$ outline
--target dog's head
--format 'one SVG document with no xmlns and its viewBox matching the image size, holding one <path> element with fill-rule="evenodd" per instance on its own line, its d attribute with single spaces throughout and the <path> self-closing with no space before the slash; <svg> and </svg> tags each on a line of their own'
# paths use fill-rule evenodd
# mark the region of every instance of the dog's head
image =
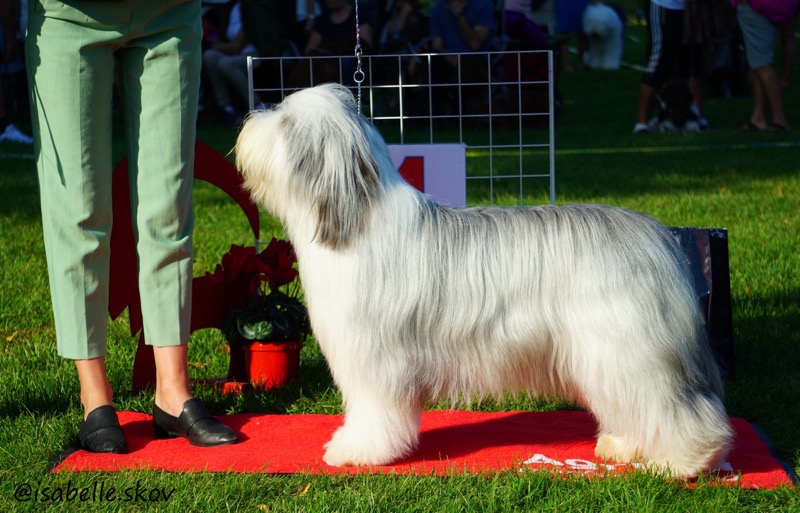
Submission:
<svg viewBox="0 0 800 513">
<path fill-rule="evenodd" d="M 601 3 L 588 5 L 584 11 L 582 22 L 585 35 L 590 39 L 596 41 L 604 41 L 609 39 L 619 32 L 619 23 L 616 11 Z"/>
<path fill-rule="evenodd" d="M 294 223 L 313 223 L 314 241 L 332 249 L 344 248 L 364 229 L 369 219 L 371 207 L 380 194 L 379 167 L 373 156 L 374 146 L 385 146 L 376 131 L 359 115 L 354 97 L 348 89 L 336 84 L 327 84 L 295 92 L 273 109 L 253 112 L 249 115 L 238 137 L 235 150 L 237 166 L 244 175 L 246 187 L 255 201 L 280 219 L 292 232 Z"/>
</svg>

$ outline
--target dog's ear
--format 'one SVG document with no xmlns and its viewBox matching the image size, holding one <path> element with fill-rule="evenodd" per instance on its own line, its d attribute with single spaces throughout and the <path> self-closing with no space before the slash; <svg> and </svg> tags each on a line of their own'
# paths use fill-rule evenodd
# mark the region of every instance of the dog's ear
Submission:
<svg viewBox="0 0 800 513">
<path fill-rule="evenodd" d="M 285 118 L 282 132 L 287 139 L 297 172 L 295 186 L 306 189 L 316 220 L 315 242 L 333 249 L 344 249 L 365 229 L 370 218 L 372 207 L 380 194 L 380 183 L 378 167 L 371 154 L 371 147 L 365 134 L 364 119 L 342 102 L 341 109 L 330 109 L 330 105 L 320 111 L 315 111 L 313 119 L 305 116 L 301 119 L 290 117 Z"/>
<path fill-rule="evenodd" d="M 345 156 L 345 170 L 326 169 L 321 176 L 317 207 L 317 222 L 316 239 L 319 243 L 334 249 L 341 249 L 347 247 L 353 239 L 365 229 L 371 215 L 372 206 L 379 194 L 379 182 L 376 164 L 370 156 L 361 155 L 355 150 L 349 157 Z"/>
</svg>

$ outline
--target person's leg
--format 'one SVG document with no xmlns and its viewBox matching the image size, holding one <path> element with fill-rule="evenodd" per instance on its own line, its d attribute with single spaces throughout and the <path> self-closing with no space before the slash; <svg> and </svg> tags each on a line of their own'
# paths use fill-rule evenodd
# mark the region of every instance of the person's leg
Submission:
<svg viewBox="0 0 800 513">
<path fill-rule="evenodd" d="M 766 103 L 769 103 L 772 115 L 772 123 L 783 128 L 788 128 L 788 122 L 784 108 L 780 79 L 772 64 L 774 57 L 774 52 L 778 37 L 779 29 L 774 23 L 756 12 L 747 5 L 739 4 L 737 8 L 737 16 L 745 43 L 746 55 L 753 79 L 754 97 L 754 109 L 749 122 L 761 129 L 767 126 L 765 113 L 766 109 Z"/>
<path fill-rule="evenodd" d="M 59 4 L 57 16 L 51 18 L 48 9 L 33 12 L 29 20 L 26 43 L 32 117 L 40 190 L 43 229 L 59 355 L 74 360 L 80 384 L 80 399 L 85 411 L 79 432 L 80 448 L 94 452 L 127 452 L 127 444 L 112 404 L 113 394 L 105 369 L 108 304 L 110 231 L 112 222 L 111 197 L 111 107 L 114 71 L 113 42 L 121 33 L 112 29 L 114 16 L 104 16 L 105 31 L 93 30 L 92 9 L 82 10 Z M 109 6 L 94 6 L 101 12 Z M 113 10 L 104 14 L 121 14 Z"/>
<path fill-rule="evenodd" d="M 576 51 L 577 49 L 576 63 L 577 69 L 582 70 L 585 68 L 584 62 L 584 56 L 586 51 L 588 47 L 588 40 L 584 32 L 577 32 L 576 35 Z"/>
<path fill-rule="evenodd" d="M 12 115 L 6 107 L 6 100 L 7 96 L 4 90 L 4 81 L 9 77 L 0 74 L 0 142 L 11 142 L 21 144 L 32 144 L 34 139 L 21 131 L 12 121 Z"/>
<path fill-rule="evenodd" d="M 650 115 L 653 101 L 657 91 L 651 86 L 645 83 L 641 83 L 640 86 L 637 108 L 637 125 L 647 125 Z"/>
<path fill-rule="evenodd" d="M 249 80 L 247 68 L 248 55 L 238 55 L 236 56 L 226 56 L 221 59 L 218 64 L 221 72 L 226 79 L 232 91 L 237 95 L 237 99 L 249 107 Z M 261 102 L 256 94 L 253 105 L 256 106 Z M 230 100 L 227 105 L 234 105 Z"/>
<path fill-rule="evenodd" d="M 189 387 L 189 380 L 187 366 L 187 356 L 188 344 L 183 345 L 154 347 L 154 353 L 156 369 L 156 381 L 155 402 L 158 407 L 174 416 L 178 416 L 182 409 L 183 404 L 192 397 Z"/>
<path fill-rule="evenodd" d="M 566 72 L 573 72 L 574 68 L 572 64 L 569 48 L 570 34 L 562 34 L 561 37 L 560 52 L 562 60 L 562 69 Z"/>
<path fill-rule="evenodd" d="M 105 357 L 100 357 L 91 359 L 74 360 L 80 384 L 81 402 L 84 408 L 84 413 L 83 418 L 85 419 L 89 413 L 100 407 L 113 404 L 113 391 L 106 374 L 105 363 Z"/>
<path fill-rule="evenodd" d="M 208 78 L 217 107 L 221 109 L 232 104 L 224 72 L 221 68 L 220 63 L 227 56 L 218 50 L 210 49 L 203 52 L 203 68 Z"/>
<path fill-rule="evenodd" d="M 124 432 L 120 425 L 116 412 L 113 406 L 113 392 L 106 373 L 104 357 L 90 359 L 74 360 L 80 383 L 80 397 L 84 410 L 83 420 L 78 434 L 79 440 L 79 447 L 90 452 L 103 453 L 127 453 L 128 447 Z"/>
<path fill-rule="evenodd" d="M 637 105 L 637 118 L 634 133 L 646 132 L 652 109 L 653 101 L 658 89 L 663 82 L 667 74 L 669 60 L 673 57 L 666 31 L 666 10 L 656 4 L 651 3 L 649 13 L 650 29 L 648 43 L 650 51 L 647 68 L 641 80 Z"/>
<path fill-rule="evenodd" d="M 59 356 L 75 360 L 91 360 L 105 357 L 108 311 L 109 249 L 111 225 L 111 110 L 114 70 L 113 49 L 101 39 L 115 37 L 111 30 L 98 34 L 73 22 L 32 13 L 28 24 L 27 59 L 33 127 L 36 135 L 35 150 L 40 188 L 42 220 Z M 92 379 L 87 384 L 100 382 Z M 80 69 L 80 77 L 74 75 Z"/>
<path fill-rule="evenodd" d="M 692 111 L 698 116 L 698 124 L 701 129 L 707 129 L 709 126 L 704 113 L 704 96 L 706 77 L 710 65 L 711 55 L 711 46 L 707 44 L 702 44 L 693 42 L 684 46 L 681 52 L 682 64 L 685 68 L 683 76 L 688 77 L 688 86 L 693 98 L 693 102 Z"/>
<path fill-rule="evenodd" d="M 192 232 L 193 228 L 192 189 L 197 105 L 201 62 L 199 2 L 177 3 L 166 7 L 161 0 L 144 0 L 137 4 L 139 16 L 134 16 L 133 26 L 138 37 L 120 51 L 120 87 L 131 151 L 129 157 L 134 226 L 137 248 L 139 273 L 138 277 L 146 343 L 154 346 L 157 374 L 156 403 L 171 415 L 178 415 L 181 405 L 190 398 L 185 345 L 189 340 L 192 276 Z"/>
<path fill-rule="evenodd" d="M 767 129 L 768 123 L 766 116 L 766 99 L 763 85 L 755 71 L 752 70 L 749 72 L 753 95 L 753 108 L 749 120 L 749 124 L 742 128 L 749 130 L 755 130 L 753 129 L 763 130 Z"/>
<path fill-rule="evenodd" d="M 695 111 L 699 118 L 704 118 L 703 103 L 705 82 L 703 78 L 699 77 L 692 77 L 689 82 L 689 87 L 692 94 Z"/>
<path fill-rule="evenodd" d="M 763 91 L 763 95 L 770 107 L 772 126 L 779 129 L 788 129 L 789 125 L 784 106 L 782 87 L 779 76 L 773 66 L 769 65 L 754 70 Z"/>
</svg>

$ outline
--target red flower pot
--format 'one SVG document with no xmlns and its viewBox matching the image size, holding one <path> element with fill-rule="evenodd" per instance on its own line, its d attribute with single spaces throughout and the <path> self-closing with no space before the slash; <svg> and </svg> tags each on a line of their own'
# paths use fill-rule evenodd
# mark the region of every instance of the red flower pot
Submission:
<svg viewBox="0 0 800 513">
<path fill-rule="evenodd" d="M 264 342 L 251 342 L 243 346 L 244 355 L 250 383 L 265 388 L 279 387 L 299 376 L 299 355 L 303 344 L 299 342 L 282 342 L 278 343 Z"/>
</svg>

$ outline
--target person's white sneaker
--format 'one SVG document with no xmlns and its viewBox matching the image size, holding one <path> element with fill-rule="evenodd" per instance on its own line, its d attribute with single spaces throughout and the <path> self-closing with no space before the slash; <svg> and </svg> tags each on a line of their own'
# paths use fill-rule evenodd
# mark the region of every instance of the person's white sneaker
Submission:
<svg viewBox="0 0 800 513">
<path fill-rule="evenodd" d="M 9 123 L 4 131 L 0 135 L 0 142 L 4 142 L 6 141 L 21 144 L 33 144 L 33 138 L 27 135 L 22 132 L 13 124 Z"/>
</svg>

